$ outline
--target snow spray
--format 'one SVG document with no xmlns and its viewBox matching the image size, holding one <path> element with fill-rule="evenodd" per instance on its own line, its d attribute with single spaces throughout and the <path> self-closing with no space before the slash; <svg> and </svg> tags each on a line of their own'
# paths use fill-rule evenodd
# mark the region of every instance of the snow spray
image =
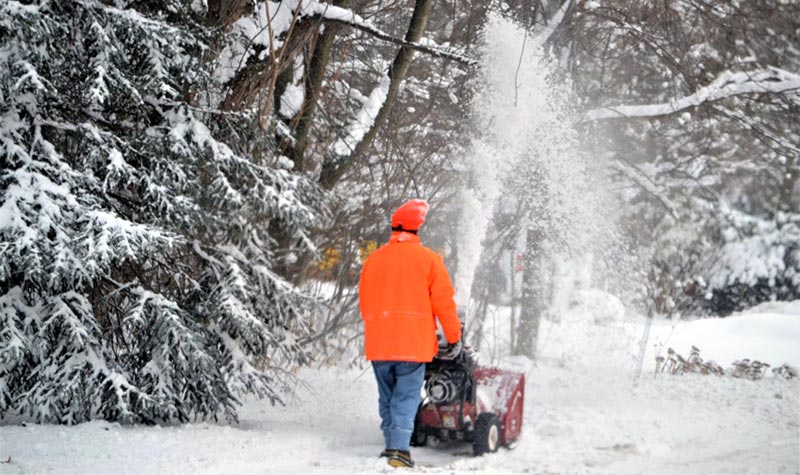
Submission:
<svg viewBox="0 0 800 475">
<path fill-rule="evenodd" d="M 544 94 L 546 73 L 541 67 L 542 47 L 526 41 L 527 32 L 507 19 L 491 14 L 484 31 L 485 42 L 480 52 L 480 69 L 476 79 L 472 107 L 474 138 L 466 158 L 469 175 L 466 188 L 462 191 L 462 226 L 467 225 L 473 232 L 460 234 L 457 238 L 459 253 L 459 266 L 455 276 L 456 300 L 460 307 L 467 308 L 475 272 L 481 257 L 481 241 L 485 238 L 505 177 L 525 152 L 527 131 L 545 120 L 547 106 Z"/>
<path fill-rule="evenodd" d="M 591 290 L 593 300 L 599 289 L 608 291 L 614 280 L 609 269 L 620 254 L 615 249 L 620 240 L 616 231 L 614 210 L 619 208 L 608 181 L 608 158 L 591 154 L 582 145 L 575 125 L 580 121 L 569 81 L 556 73 L 557 64 L 548 58 L 543 43 L 560 20 L 562 11 L 549 21 L 550 27 L 532 33 L 499 16 L 491 16 L 486 27 L 480 57 L 480 70 L 476 78 L 472 106 L 473 138 L 469 152 L 465 157 L 468 175 L 462 197 L 461 228 L 472 231 L 458 235 L 459 264 L 454 278 L 457 305 L 469 309 L 470 292 L 482 252 L 482 242 L 487 236 L 495 210 L 510 205 L 528 210 L 521 216 L 523 229 L 534 230 L 540 238 L 537 247 L 545 262 L 543 279 L 549 289 L 543 303 L 548 307 L 545 313 L 556 321 L 574 301 L 576 292 Z M 624 313 L 624 307 L 618 300 L 607 305 L 617 313 Z M 524 232 L 515 252 L 524 252 Z"/>
<path fill-rule="evenodd" d="M 481 254 L 481 241 L 485 238 L 495 207 L 505 204 L 499 198 L 504 194 L 519 194 L 515 186 L 526 185 L 542 188 L 537 200 L 541 201 L 550 220 L 549 227 L 567 228 L 592 221 L 596 206 L 586 206 L 587 197 L 599 202 L 598 189 L 587 187 L 588 163 L 578 145 L 572 118 L 570 85 L 563 82 L 554 84 L 551 78 L 555 65 L 546 58 L 543 44 L 563 14 L 561 10 L 549 23 L 550 27 L 531 32 L 498 15 L 491 15 L 484 30 L 484 44 L 480 51 L 480 69 L 475 82 L 472 110 L 474 138 L 466 158 L 468 172 L 467 185 L 462 194 L 462 224 L 475 232 L 458 235 L 459 265 L 455 278 L 457 304 L 465 306 L 469 301 L 470 291 Z M 585 248 L 591 233 L 583 230 L 572 229 L 569 238 L 574 246 Z M 509 177 L 521 174 L 540 175 L 546 183 L 514 183 Z"/>
</svg>

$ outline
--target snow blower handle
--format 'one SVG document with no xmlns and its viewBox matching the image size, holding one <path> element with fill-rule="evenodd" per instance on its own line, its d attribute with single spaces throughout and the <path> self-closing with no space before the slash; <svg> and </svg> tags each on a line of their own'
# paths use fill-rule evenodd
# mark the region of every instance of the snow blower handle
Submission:
<svg viewBox="0 0 800 475">
<path fill-rule="evenodd" d="M 438 351 L 436 357 L 445 360 L 454 360 L 460 355 L 463 349 L 464 325 L 464 311 L 459 308 L 458 313 L 460 321 L 461 331 L 461 339 L 453 344 L 449 343 L 443 333 L 437 331 Z"/>
<path fill-rule="evenodd" d="M 440 347 L 437 357 L 444 360 L 454 360 L 461 354 L 463 347 L 462 341 L 460 340 L 455 343 L 449 344 L 443 348 Z"/>
</svg>

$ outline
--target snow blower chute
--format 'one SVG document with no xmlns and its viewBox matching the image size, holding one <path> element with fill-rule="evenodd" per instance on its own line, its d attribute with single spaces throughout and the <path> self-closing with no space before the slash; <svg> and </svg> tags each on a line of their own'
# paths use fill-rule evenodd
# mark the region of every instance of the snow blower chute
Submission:
<svg viewBox="0 0 800 475">
<path fill-rule="evenodd" d="M 444 348 L 440 345 L 439 354 L 426 366 L 425 379 L 425 395 L 418 409 L 411 441 L 412 446 L 435 446 L 444 441 L 456 440 L 471 442 L 475 456 L 497 451 L 500 446 L 507 446 L 517 439 L 520 433 L 523 419 L 524 385 L 524 374 L 478 365 L 474 353 L 468 348 L 463 349 L 459 355 L 450 360 L 442 358 Z"/>
</svg>

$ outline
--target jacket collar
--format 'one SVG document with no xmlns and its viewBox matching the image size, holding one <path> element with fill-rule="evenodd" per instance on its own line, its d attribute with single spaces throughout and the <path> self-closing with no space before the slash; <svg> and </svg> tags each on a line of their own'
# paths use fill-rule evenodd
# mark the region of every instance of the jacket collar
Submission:
<svg viewBox="0 0 800 475">
<path fill-rule="evenodd" d="M 411 233 L 399 231 L 391 232 L 389 243 L 403 243 L 408 242 L 412 243 L 421 244 L 420 238 L 416 235 Z"/>
</svg>

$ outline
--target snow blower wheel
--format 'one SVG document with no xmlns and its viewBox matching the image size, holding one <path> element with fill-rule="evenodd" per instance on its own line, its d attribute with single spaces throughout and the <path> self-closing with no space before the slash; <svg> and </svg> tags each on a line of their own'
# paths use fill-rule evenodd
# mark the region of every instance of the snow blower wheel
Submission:
<svg viewBox="0 0 800 475">
<path fill-rule="evenodd" d="M 503 370 L 493 367 L 480 366 L 474 353 L 468 348 L 464 348 L 457 356 L 449 358 L 443 356 L 446 343 L 440 342 L 440 353 L 425 367 L 425 395 L 417 411 L 411 442 L 414 447 L 435 447 L 447 441 L 472 443 L 474 455 L 496 452 L 500 446 L 508 446 L 519 437 L 523 420 L 525 380 L 523 373 Z"/>
<path fill-rule="evenodd" d="M 480 456 L 486 453 L 491 453 L 496 452 L 501 444 L 500 437 L 501 432 L 500 421 L 494 413 L 484 413 L 479 415 L 475 427 L 473 445 L 473 452 L 475 456 Z"/>
</svg>

